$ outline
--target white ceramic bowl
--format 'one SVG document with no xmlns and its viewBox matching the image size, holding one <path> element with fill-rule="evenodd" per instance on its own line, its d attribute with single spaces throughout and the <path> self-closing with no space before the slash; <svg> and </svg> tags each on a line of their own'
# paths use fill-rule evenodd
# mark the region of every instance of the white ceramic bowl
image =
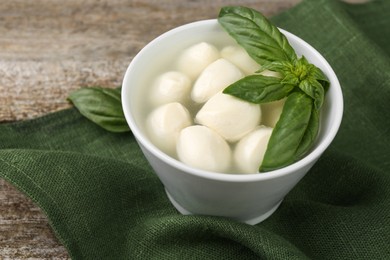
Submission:
<svg viewBox="0 0 390 260">
<path fill-rule="evenodd" d="M 312 63 L 322 69 L 329 79 L 331 84 L 322 109 L 319 135 L 310 153 L 302 159 L 291 165 L 271 172 L 255 174 L 238 175 L 210 172 L 190 167 L 164 153 L 151 143 L 144 131 L 143 122 L 146 115 L 142 108 L 146 86 L 150 80 L 151 75 L 157 75 L 167 68 L 166 62 L 175 59 L 180 51 L 193 44 L 205 41 L 219 46 L 225 43 L 234 43 L 233 39 L 225 32 L 216 20 L 205 20 L 184 25 L 167 32 L 153 40 L 142 49 L 131 62 L 125 74 L 122 87 L 122 104 L 126 119 L 138 143 L 147 159 L 164 186 L 169 199 L 179 212 L 183 214 L 211 215 L 231 218 L 250 224 L 256 224 L 270 216 L 278 207 L 286 195 L 300 180 L 309 170 L 333 140 L 339 128 L 342 119 L 343 109 L 343 98 L 339 82 L 333 70 L 326 60 L 312 47 L 301 39 L 288 32 L 281 30 L 286 36 L 298 55 L 303 55 Z"/>
</svg>

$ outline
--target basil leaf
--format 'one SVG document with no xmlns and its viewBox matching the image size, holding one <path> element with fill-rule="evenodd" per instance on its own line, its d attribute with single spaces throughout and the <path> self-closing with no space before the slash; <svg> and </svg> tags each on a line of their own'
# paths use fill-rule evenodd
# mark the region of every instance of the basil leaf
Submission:
<svg viewBox="0 0 390 260">
<path fill-rule="evenodd" d="M 330 83 L 328 79 L 324 73 L 323 74 L 322 70 L 317 67 L 313 65 L 312 64 L 311 73 L 312 77 L 316 79 L 323 87 L 325 92 L 327 91 L 330 85 Z"/>
<path fill-rule="evenodd" d="M 259 170 L 262 172 L 274 170 L 288 165 L 294 162 L 296 158 L 296 154 L 310 121 L 313 104 L 312 99 L 304 93 L 299 91 L 290 94 L 287 98 L 280 117 L 271 135 L 262 163 Z"/>
<path fill-rule="evenodd" d="M 285 97 L 293 90 L 294 86 L 286 84 L 281 84 L 281 79 L 276 77 L 271 77 L 260 75 L 251 75 L 239 80 L 229 86 L 223 90 L 223 93 L 232 95 L 243 100 L 253 103 L 257 104 L 279 100 Z"/>
<path fill-rule="evenodd" d="M 315 140 L 318 134 L 319 128 L 319 110 L 312 109 L 311 115 L 308 126 L 307 127 L 305 131 L 305 133 L 300 143 L 295 155 L 295 160 L 302 158 L 311 147 Z"/>
<path fill-rule="evenodd" d="M 314 100 L 314 105 L 315 109 L 319 110 L 321 107 L 323 103 L 324 99 L 324 95 L 325 95 L 323 86 L 316 80 L 314 79 L 309 78 L 309 79 L 302 80 L 299 84 L 299 88 Z"/>
<path fill-rule="evenodd" d="M 71 92 L 68 98 L 80 112 L 84 116 L 93 122 L 105 129 L 112 132 L 125 132 L 130 131 L 122 110 L 121 101 L 120 89 L 112 89 L 96 87 L 92 87 L 88 88 L 84 88 Z"/>
<path fill-rule="evenodd" d="M 297 59 L 297 55 L 285 36 L 281 33 L 277 27 L 270 23 L 268 19 L 260 13 L 252 9 L 244 7 L 223 7 L 219 14 L 218 20 L 221 25 L 248 53 L 257 63 L 262 64 L 266 62 L 281 61 L 292 61 Z"/>
<path fill-rule="evenodd" d="M 283 75 L 284 75 L 291 72 L 294 64 L 288 61 L 272 61 L 274 62 L 269 62 L 261 65 L 261 68 L 255 73 L 260 73 L 264 71 L 265 70 L 269 70 L 281 73 Z"/>
</svg>

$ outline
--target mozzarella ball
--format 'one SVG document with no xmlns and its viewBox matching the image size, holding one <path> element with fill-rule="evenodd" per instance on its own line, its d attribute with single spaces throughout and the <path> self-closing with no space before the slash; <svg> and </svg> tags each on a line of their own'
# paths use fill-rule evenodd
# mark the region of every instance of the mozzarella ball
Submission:
<svg viewBox="0 0 390 260">
<path fill-rule="evenodd" d="M 240 46 L 227 46 L 221 50 L 221 57 L 231 62 L 247 75 L 253 74 L 258 70 L 260 69 L 260 65 L 253 60 L 248 54 L 245 49 Z"/>
<path fill-rule="evenodd" d="M 239 99 L 230 95 L 219 92 L 206 102 L 196 115 L 195 120 L 198 123 L 207 126 L 215 131 L 228 141 L 233 142 L 238 140 L 251 131 L 260 123 L 262 113 L 259 105 L 250 103 Z"/>
<path fill-rule="evenodd" d="M 173 102 L 158 107 L 149 114 L 146 125 L 147 127 L 147 131 L 152 142 L 159 148 L 163 151 L 170 155 L 175 155 L 176 149 L 176 141 L 178 137 L 181 130 L 186 127 L 192 124 L 191 116 L 187 109 L 179 103 Z"/>
<path fill-rule="evenodd" d="M 246 51 L 245 49 L 240 46 L 226 46 L 228 47 L 224 47 L 221 51 L 221 57 L 229 61 L 239 68 L 246 75 L 256 74 L 255 73 L 255 72 L 261 69 L 261 65 L 259 65 L 256 61 L 252 59 Z M 277 77 L 281 77 L 280 73 L 268 70 L 264 70 L 259 74 L 266 76 Z"/>
<path fill-rule="evenodd" d="M 201 42 L 190 47 L 184 50 L 178 58 L 177 65 L 178 70 L 184 73 L 193 80 L 198 77 L 201 72 L 211 63 L 219 58 L 220 56 L 218 49 L 214 46 L 205 42 Z"/>
<path fill-rule="evenodd" d="M 279 119 L 282 112 L 283 108 L 286 98 L 283 98 L 283 99 L 276 101 L 261 104 L 262 114 L 262 119 L 261 123 L 264 125 L 271 127 L 275 127 L 276 124 Z"/>
<path fill-rule="evenodd" d="M 175 71 L 170 71 L 164 73 L 157 78 L 152 87 L 150 93 L 150 101 L 153 106 L 157 106 L 173 102 L 178 102 L 184 104 L 188 102 L 190 96 L 191 86 L 191 82 L 189 78 L 185 74 Z"/>
<path fill-rule="evenodd" d="M 234 161 L 240 173 L 246 174 L 257 173 L 258 170 L 263 160 L 265 152 L 267 148 L 268 142 L 272 133 L 273 128 L 263 126 L 259 126 L 253 131 L 248 134 L 239 141 L 236 146 L 234 150 Z"/>
<path fill-rule="evenodd" d="M 212 130 L 204 126 L 194 125 L 183 129 L 180 133 L 177 143 L 177 153 L 179 160 L 188 165 L 197 168 L 210 171 L 219 172 L 224 172 L 228 170 L 231 164 L 232 157 L 232 153 L 230 148 L 226 141 L 222 137 Z"/>
<path fill-rule="evenodd" d="M 218 59 L 206 67 L 202 72 L 194 84 L 191 94 L 192 100 L 198 103 L 204 103 L 214 95 L 236 81 L 240 79 L 244 76 L 242 72 L 234 65 L 230 62 L 224 59 Z"/>
</svg>

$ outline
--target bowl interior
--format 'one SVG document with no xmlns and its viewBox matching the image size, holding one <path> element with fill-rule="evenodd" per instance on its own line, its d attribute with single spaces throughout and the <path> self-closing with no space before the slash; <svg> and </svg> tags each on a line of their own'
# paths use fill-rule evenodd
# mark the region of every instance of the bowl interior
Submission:
<svg viewBox="0 0 390 260">
<path fill-rule="evenodd" d="M 134 58 L 126 71 L 122 86 L 122 103 L 125 116 L 128 123 L 134 135 L 141 144 L 153 154 L 162 160 L 191 174 L 195 174 L 207 178 L 221 179 L 236 181 L 255 179 L 272 178 L 292 172 L 308 164 L 315 159 L 319 157 L 322 153 L 329 145 L 335 136 L 337 132 L 341 122 L 343 110 L 343 101 L 341 89 L 337 78 L 333 70 L 324 58 L 312 47 L 301 39 L 292 34 L 281 29 L 286 36 L 298 55 L 304 55 L 308 61 L 321 68 L 330 80 L 331 85 L 327 94 L 325 100 L 321 113 L 320 130 L 319 135 L 310 153 L 299 161 L 289 166 L 270 172 L 259 174 L 236 175 L 216 173 L 195 169 L 185 165 L 177 160 L 168 156 L 162 152 L 150 142 L 145 134 L 143 122 L 147 115 L 147 111 L 144 108 L 147 86 L 153 82 L 155 76 L 165 72 L 180 51 L 194 44 L 205 41 L 220 47 L 230 44 L 235 44 L 235 41 L 225 32 L 215 19 L 196 22 L 178 27 L 161 35 L 152 41 L 141 50 Z"/>
</svg>

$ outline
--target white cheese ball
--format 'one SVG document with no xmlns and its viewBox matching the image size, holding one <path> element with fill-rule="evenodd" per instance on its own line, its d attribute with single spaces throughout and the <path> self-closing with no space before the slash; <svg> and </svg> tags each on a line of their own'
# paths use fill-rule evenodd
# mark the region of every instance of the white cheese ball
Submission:
<svg viewBox="0 0 390 260">
<path fill-rule="evenodd" d="M 235 65 L 242 71 L 247 75 L 253 74 L 258 70 L 260 69 L 260 65 L 251 58 L 248 54 L 245 49 L 240 46 L 226 46 L 228 47 L 224 47 L 221 51 L 221 57 L 229 61 Z"/>
<path fill-rule="evenodd" d="M 187 109 L 179 103 L 173 102 L 158 107 L 152 111 L 149 115 L 147 119 L 146 124 L 147 131 L 152 142 L 154 144 L 160 149 L 164 152 L 172 156 L 175 155 L 176 149 L 176 142 L 180 132 L 182 129 L 192 124 L 191 116 Z"/>
<path fill-rule="evenodd" d="M 263 160 L 265 152 L 267 148 L 268 142 L 272 133 L 273 128 L 263 126 L 259 126 L 253 131 L 248 134 L 239 141 L 236 146 L 234 150 L 234 161 L 240 173 L 246 174 L 257 173 L 260 166 Z"/>
<path fill-rule="evenodd" d="M 191 80 L 193 80 L 198 77 L 201 72 L 211 63 L 221 57 L 220 56 L 218 49 L 214 46 L 206 42 L 202 42 L 191 46 L 183 51 L 178 58 L 177 63 L 177 69 L 182 72 L 186 74 Z"/>
<path fill-rule="evenodd" d="M 222 137 L 212 130 L 207 127 L 198 125 L 194 125 L 183 129 L 180 133 L 177 143 L 177 153 L 179 160 L 188 165 L 197 168 L 209 171 L 218 172 L 224 172 L 228 170 L 231 164 L 232 158 L 232 153 L 230 148 L 226 141 Z"/>
<path fill-rule="evenodd" d="M 283 99 L 276 101 L 261 104 L 262 114 L 262 124 L 271 127 L 275 127 L 276 124 L 279 119 L 282 112 L 283 108 L 286 98 L 283 98 Z"/>
<path fill-rule="evenodd" d="M 229 61 L 239 68 L 246 75 L 250 75 L 255 74 L 255 72 L 261 69 L 261 65 L 259 64 L 249 56 L 245 49 L 240 46 L 226 46 L 228 47 L 224 47 L 221 51 L 221 57 Z M 280 73 L 268 70 L 264 70 L 259 74 L 266 76 L 277 77 L 281 77 Z"/>
<path fill-rule="evenodd" d="M 206 102 L 196 115 L 195 120 L 198 123 L 207 126 L 215 131 L 228 141 L 233 142 L 238 140 L 251 131 L 260 123 L 262 113 L 259 105 L 250 103 L 239 99 L 230 95 L 219 92 Z"/>
<path fill-rule="evenodd" d="M 184 74 L 180 72 L 174 71 L 170 71 L 162 74 L 156 79 L 152 87 L 149 95 L 152 106 L 157 106 L 173 102 L 177 102 L 181 103 L 185 105 L 189 101 L 191 89 L 191 80 Z"/>
<path fill-rule="evenodd" d="M 214 95 L 222 90 L 231 84 L 240 79 L 244 76 L 242 72 L 234 65 L 230 62 L 224 59 L 218 59 L 206 67 L 202 72 L 194 84 L 191 94 L 192 100 L 198 103 L 203 103 L 210 99 Z"/>
</svg>

